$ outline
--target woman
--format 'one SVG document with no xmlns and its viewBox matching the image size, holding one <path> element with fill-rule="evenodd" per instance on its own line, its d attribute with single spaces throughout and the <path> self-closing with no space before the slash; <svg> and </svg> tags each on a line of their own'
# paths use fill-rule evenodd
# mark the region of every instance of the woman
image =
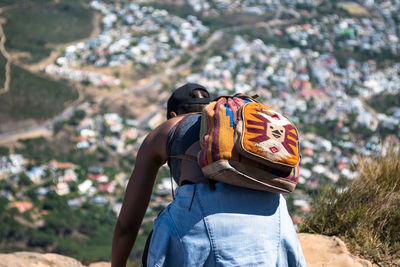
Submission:
<svg viewBox="0 0 400 267">
<path fill-rule="evenodd" d="M 186 84 L 175 91 L 168 101 L 167 120 L 147 136 L 139 150 L 134 170 L 128 184 L 122 207 L 115 229 L 112 248 L 112 266 L 125 266 L 147 208 L 158 169 L 168 161 L 175 181 L 181 186 L 177 188 L 175 200 L 158 216 L 154 223 L 154 229 L 149 248 L 147 262 L 148 266 L 299 266 L 306 266 L 291 219 L 287 210 L 284 198 L 279 194 L 264 192 L 218 183 L 212 188 L 203 175 L 199 166 L 191 160 L 183 160 L 173 156 L 185 154 L 188 158 L 196 156 L 200 149 L 199 142 L 199 134 L 201 115 L 192 112 L 199 112 L 210 100 L 209 94 L 203 86 L 196 84 Z"/>
</svg>

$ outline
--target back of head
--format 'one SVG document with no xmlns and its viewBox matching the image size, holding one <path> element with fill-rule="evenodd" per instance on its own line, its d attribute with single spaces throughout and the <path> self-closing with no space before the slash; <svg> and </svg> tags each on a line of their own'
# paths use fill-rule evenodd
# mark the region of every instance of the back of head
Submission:
<svg viewBox="0 0 400 267">
<path fill-rule="evenodd" d="M 179 115 L 194 112 L 200 112 L 204 106 L 210 103 L 211 99 L 210 95 L 206 88 L 201 85 L 194 83 L 188 83 L 176 89 L 168 100 L 167 107 L 167 119 L 170 119 L 174 114 Z"/>
</svg>

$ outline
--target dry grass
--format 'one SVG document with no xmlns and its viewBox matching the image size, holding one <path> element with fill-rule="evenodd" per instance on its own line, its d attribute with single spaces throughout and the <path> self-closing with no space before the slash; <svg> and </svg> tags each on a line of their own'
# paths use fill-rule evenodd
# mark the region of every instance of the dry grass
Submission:
<svg viewBox="0 0 400 267">
<path fill-rule="evenodd" d="M 315 202 L 312 213 L 301 227 L 300 231 L 330 235 L 335 235 L 345 240 L 352 252 L 370 260 L 382 266 L 395 266 L 400 258 L 400 147 L 396 146 L 388 149 L 385 154 L 373 159 L 365 159 L 361 164 L 361 175 L 353 181 L 347 189 L 339 193 L 336 187 L 327 189 Z"/>
<path fill-rule="evenodd" d="M 368 10 L 359 4 L 355 2 L 345 2 L 337 4 L 339 7 L 347 11 L 350 15 L 359 16 L 367 16 L 370 14 Z"/>
</svg>

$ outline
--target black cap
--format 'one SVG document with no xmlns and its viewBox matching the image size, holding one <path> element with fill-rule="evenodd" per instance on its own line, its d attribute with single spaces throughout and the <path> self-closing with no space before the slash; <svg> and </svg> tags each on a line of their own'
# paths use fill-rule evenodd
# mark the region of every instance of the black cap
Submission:
<svg viewBox="0 0 400 267">
<path fill-rule="evenodd" d="M 209 93 L 207 89 L 203 86 L 195 83 L 186 83 L 186 84 L 176 89 L 168 100 L 167 105 L 167 112 L 168 116 L 172 111 L 176 111 L 179 107 L 190 104 L 207 104 L 212 101 Z M 195 90 L 201 90 L 206 92 L 206 96 L 201 98 L 197 95 L 192 92 Z"/>
</svg>

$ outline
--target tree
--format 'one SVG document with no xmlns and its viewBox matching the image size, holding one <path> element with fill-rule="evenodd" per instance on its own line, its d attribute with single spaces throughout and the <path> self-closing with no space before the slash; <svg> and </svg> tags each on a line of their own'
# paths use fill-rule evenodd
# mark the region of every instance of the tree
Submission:
<svg viewBox="0 0 400 267">
<path fill-rule="evenodd" d="M 55 242 L 56 238 L 54 232 L 50 230 L 46 231 L 37 231 L 36 229 L 31 231 L 27 234 L 29 235 L 27 244 L 30 246 L 36 247 L 40 247 L 45 248 L 51 245 Z"/>
<path fill-rule="evenodd" d="M 32 182 L 30 178 L 23 172 L 24 173 L 20 173 L 18 177 L 19 177 L 19 181 L 18 182 L 19 186 L 28 186 L 32 184 Z"/>
<path fill-rule="evenodd" d="M 57 121 L 53 126 L 54 135 L 55 134 L 57 134 L 64 126 L 66 122 L 64 121 Z"/>
<path fill-rule="evenodd" d="M 9 202 L 7 198 L 0 196 L 0 216 L 5 213 L 6 210 Z"/>
<path fill-rule="evenodd" d="M 76 110 L 73 115 L 69 120 L 69 124 L 74 126 L 78 125 L 79 121 L 81 121 L 84 117 L 85 119 L 86 113 L 84 110 Z"/>
<path fill-rule="evenodd" d="M 8 148 L 4 146 L 0 146 L 0 156 L 8 156 L 9 154 L 9 148 Z"/>
</svg>

